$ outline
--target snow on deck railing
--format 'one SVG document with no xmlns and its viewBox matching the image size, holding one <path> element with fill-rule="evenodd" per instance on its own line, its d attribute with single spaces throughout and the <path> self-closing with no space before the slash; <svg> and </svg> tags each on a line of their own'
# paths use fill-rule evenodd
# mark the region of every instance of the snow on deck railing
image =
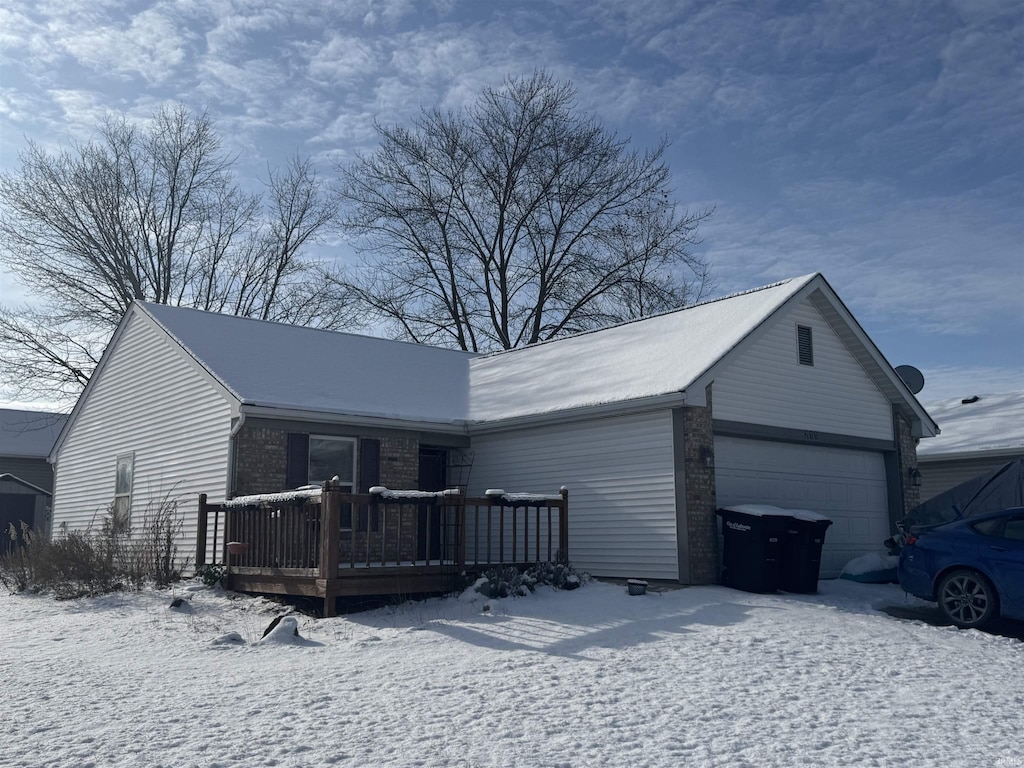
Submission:
<svg viewBox="0 0 1024 768">
<path fill-rule="evenodd" d="M 457 489 L 449 489 L 434 492 L 417 490 L 391 490 L 383 486 L 374 486 L 369 489 L 369 493 L 374 496 L 378 496 L 384 500 L 400 500 L 404 501 L 425 500 L 431 500 L 459 496 L 461 492 Z"/>
<path fill-rule="evenodd" d="M 236 508 L 279 505 L 319 498 L 322 492 L 322 487 L 317 485 L 304 487 L 282 492 L 241 496 L 230 499 L 223 502 L 223 508 Z M 441 491 L 403 490 L 392 490 L 382 486 L 374 486 L 369 489 L 370 495 L 379 497 L 383 501 L 429 501 L 461 496 L 461 491 L 457 489 L 448 489 Z M 557 494 L 543 493 L 508 493 L 500 489 L 487 489 L 483 495 L 491 499 L 496 499 L 511 505 L 541 505 L 562 501 L 561 491 Z"/>
<path fill-rule="evenodd" d="M 496 498 L 511 505 L 541 505 L 556 502 L 561 502 L 564 498 L 563 493 L 567 490 L 564 485 L 556 495 L 548 494 L 526 493 L 508 493 L 501 489 L 487 489 L 484 494 L 488 498 Z"/>
<path fill-rule="evenodd" d="M 300 488 L 283 492 L 268 494 L 261 494 L 242 496 L 227 500 L 222 504 L 226 508 L 240 508 L 250 506 L 284 504 L 300 500 L 319 498 L 322 490 L 320 486 L 307 486 Z"/>
</svg>

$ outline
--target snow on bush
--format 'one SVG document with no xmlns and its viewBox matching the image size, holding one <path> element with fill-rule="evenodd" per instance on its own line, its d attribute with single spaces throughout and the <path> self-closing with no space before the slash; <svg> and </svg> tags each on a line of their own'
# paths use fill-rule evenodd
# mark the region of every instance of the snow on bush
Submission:
<svg viewBox="0 0 1024 768">
<path fill-rule="evenodd" d="M 545 585 L 564 590 L 572 590 L 578 588 L 585 579 L 575 572 L 570 564 L 545 562 L 528 567 L 522 571 L 511 566 L 486 571 L 472 587 L 474 591 L 489 598 L 503 598 L 511 596 L 525 596 L 533 592 L 538 585 Z"/>
</svg>

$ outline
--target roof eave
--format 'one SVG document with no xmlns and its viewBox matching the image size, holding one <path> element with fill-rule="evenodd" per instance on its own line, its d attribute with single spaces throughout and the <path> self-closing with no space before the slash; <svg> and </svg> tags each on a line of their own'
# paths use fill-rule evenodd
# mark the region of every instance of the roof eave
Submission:
<svg viewBox="0 0 1024 768">
<path fill-rule="evenodd" d="M 996 448 L 977 450 L 967 449 L 937 453 L 918 453 L 918 463 L 925 463 L 971 459 L 1005 458 L 1009 460 L 1019 456 L 1024 456 L 1024 446 Z"/>
<path fill-rule="evenodd" d="M 49 464 L 56 464 L 59 451 L 90 394 L 96 381 L 107 365 L 111 351 L 123 333 L 133 313 L 138 312 L 137 304 L 133 303 L 126 311 L 103 351 L 99 361 L 94 369 L 63 426 L 46 458 Z"/>
<path fill-rule="evenodd" d="M 922 438 L 933 437 L 940 433 L 939 427 L 912 393 L 823 276 L 819 274 L 800 291 L 823 316 L 880 391 L 909 423 L 913 437 Z"/>
<path fill-rule="evenodd" d="M 36 492 L 48 496 L 52 496 L 51 492 L 32 484 L 11 473 L 2 473 L 0 476 L 0 481 L 12 482 L 19 484 Z"/>
<path fill-rule="evenodd" d="M 558 423 L 563 423 L 652 411 L 679 407 L 689 404 L 686 391 L 675 391 L 669 393 L 634 399 L 589 405 L 538 413 L 526 414 L 489 420 L 469 420 L 467 424 L 468 432 L 473 435 L 515 430 Z"/>
<path fill-rule="evenodd" d="M 448 433 L 453 434 L 465 434 L 467 430 L 467 421 L 463 419 L 453 419 L 449 421 L 441 421 L 399 416 L 386 416 L 363 412 L 326 412 L 318 410 L 279 406 L 270 404 L 243 403 L 240 408 L 247 418 L 258 418 L 282 420 L 314 422 L 328 424 L 343 424 L 357 426 L 370 426 L 406 430 L 416 430 Z"/>
</svg>

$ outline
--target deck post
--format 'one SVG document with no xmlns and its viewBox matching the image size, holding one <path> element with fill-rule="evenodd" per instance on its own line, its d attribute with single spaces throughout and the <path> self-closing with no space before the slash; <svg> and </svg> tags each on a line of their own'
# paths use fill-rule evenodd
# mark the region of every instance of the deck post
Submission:
<svg viewBox="0 0 1024 768">
<path fill-rule="evenodd" d="M 340 518 L 341 512 L 340 485 L 332 480 L 323 482 L 321 494 L 321 542 L 319 582 L 322 586 L 324 593 L 324 617 L 331 617 L 335 616 L 335 599 L 331 591 L 332 582 L 336 581 L 338 576 L 340 553 Z"/>
<path fill-rule="evenodd" d="M 569 492 L 567 487 L 562 486 L 560 490 L 560 494 L 562 498 L 561 511 L 559 519 L 559 540 L 558 561 L 564 563 L 569 564 L 569 536 L 568 513 L 568 500 Z"/>
<path fill-rule="evenodd" d="M 460 492 L 456 502 L 456 521 L 458 540 L 456 561 L 460 572 L 465 570 L 467 545 L 466 538 L 467 534 L 466 527 L 465 506 L 466 508 L 466 497 Z"/>
<path fill-rule="evenodd" d="M 208 519 L 207 494 L 200 492 L 198 503 L 198 512 L 196 546 L 196 556 L 195 560 L 197 569 L 206 564 L 207 533 Z"/>
</svg>

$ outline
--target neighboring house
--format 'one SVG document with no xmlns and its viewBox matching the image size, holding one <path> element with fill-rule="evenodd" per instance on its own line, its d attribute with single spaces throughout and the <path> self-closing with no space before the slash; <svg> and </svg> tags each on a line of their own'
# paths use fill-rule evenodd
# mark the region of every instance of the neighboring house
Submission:
<svg viewBox="0 0 1024 768">
<path fill-rule="evenodd" d="M 0 409 L 0 548 L 7 545 L 9 528 L 12 524 L 19 528 L 22 521 L 38 531 L 46 532 L 53 484 L 53 473 L 47 459 L 57 437 L 67 418 L 64 414 L 8 409 Z"/>
<path fill-rule="evenodd" d="M 1024 392 L 975 395 L 929 403 L 927 410 L 940 426 L 943 434 L 919 447 L 919 468 L 921 475 L 920 497 L 925 501 L 965 481 L 992 471 L 1017 458 L 1024 456 Z"/>
<path fill-rule="evenodd" d="M 511 491 L 553 492 L 563 485 L 570 489 L 570 558 L 576 565 L 598 575 L 656 578 L 704 584 L 717 580 L 717 506 L 753 501 L 820 510 L 836 520 L 826 541 L 823 575 L 836 575 L 848 558 L 880 548 L 893 523 L 919 500 L 908 480 L 918 438 L 935 435 L 935 425 L 821 275 L 809 275 L 665 314 L 531 347 L 483 356 L 362 336 L 303 328 L 138 302 L 125 315 L 50 457 L 56 466 L 55 522 L 81 528 L 113 503 L 138 519 L 162 500 L 175 501 L 185 517 L 184 540 L 194 542 L 198 493 L 215 498 L 277 491 L 338 476 L 346 488 L 361 492 L 374 485 L 429 490 L 468 482 L 474 495 L 496 486 Z"/>
</svg>

